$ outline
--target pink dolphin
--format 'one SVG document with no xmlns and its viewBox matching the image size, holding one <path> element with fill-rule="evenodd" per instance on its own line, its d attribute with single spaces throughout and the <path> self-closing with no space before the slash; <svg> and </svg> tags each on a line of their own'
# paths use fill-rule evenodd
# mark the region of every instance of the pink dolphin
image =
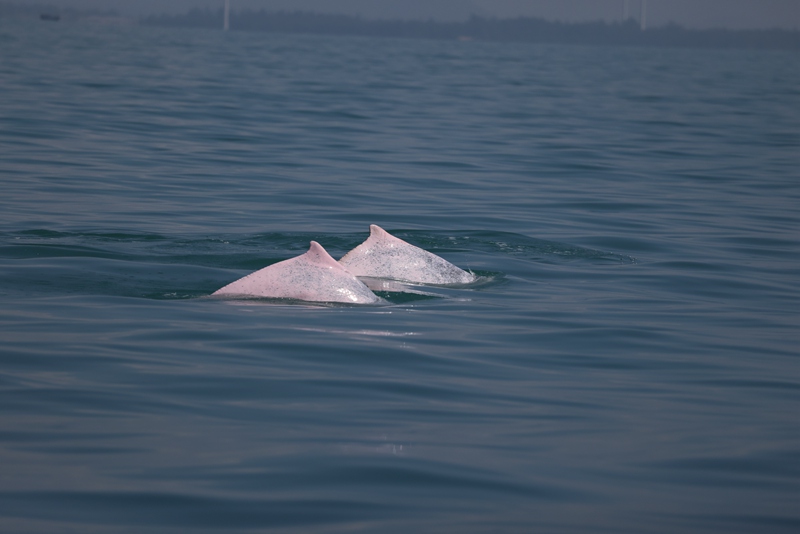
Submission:
<svg viewBox="0 0 800 534">
<path fill-rule="evenodd" d="M 376 225 L 370 225 L 370 235 L 367 240 L 344 256 L 339 263 L 355 276 L 381 278 L 416 283 L 439 285 L 466 284 L 476 281 L 476 276 L 463 270 L 440 257 L 395 237 Z"/>
<path fill-rule="evenodd" d="M 364 304 L 376 303 L 382 301 L 368 287 L 349 272 L 327 253 L 323 247 L 315 241 L 311 241 L 309 250 L 300 256 L 276 263 L 233 282 L 216 291 L 213 295 L 240 295 L 292 299 L 321 302 L 338 302 Z"/>
</svg>

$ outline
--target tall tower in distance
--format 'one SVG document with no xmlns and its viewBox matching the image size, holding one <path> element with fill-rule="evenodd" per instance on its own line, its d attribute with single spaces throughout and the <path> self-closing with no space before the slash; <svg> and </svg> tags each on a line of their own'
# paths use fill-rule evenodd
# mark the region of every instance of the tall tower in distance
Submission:
<svg viewBox="0 0 800 534">
<path fill-rule="evenodd" d="M 641 0 L 640 26 L 642 31 L 646 30 L 646 0 Z"/>
<path fill-rule="evenodd" d="M 640 0 L 640 6 L 639 17 L 640 27 L 642 31 L 646 30 L 647 25 L 646 22 L 646 13 L 647 9 L 646 2 L 648 0 Z M 622 7 L 622 22 L 625 23 L 631 18 L 630 5 L 630 0 L 623 0 Z"/>
<path fill-rule="evenodd" d="M 230 4 L 230 0 L 225 0 L 224 6 L 223 21 L 223 30 L 228 32 L 229 28 L 229 18 Z"/>
</svg>

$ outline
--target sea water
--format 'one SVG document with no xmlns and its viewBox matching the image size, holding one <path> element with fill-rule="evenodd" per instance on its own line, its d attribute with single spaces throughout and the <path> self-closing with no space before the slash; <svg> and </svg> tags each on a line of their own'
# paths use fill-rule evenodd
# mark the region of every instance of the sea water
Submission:
<svg viewBox="0 0 800 534">
<path fill-rule="evenodd" d="M 601 47 L 357 38 L 45 23 L 4 19 L 0 23 L 0 524 L 3 533 L 276 532 L 797 532 L 800 528 L 800 71 L 797 52 Z M 371 223 L 479 275 L 478 283 L 460 287 L 424 287 L 424 294 L 384 293 L 381 306 L 359 306 L 208 298 L 216 289 L 256 269 L 303 253 L 315 239 L 337 258 L 366 239 Z"/>
</svg>

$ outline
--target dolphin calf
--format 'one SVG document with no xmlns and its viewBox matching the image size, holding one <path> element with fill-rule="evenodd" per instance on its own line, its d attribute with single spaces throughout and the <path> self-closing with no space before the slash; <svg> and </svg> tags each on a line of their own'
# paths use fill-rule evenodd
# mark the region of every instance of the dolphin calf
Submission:
<svg viewBox="0 0 800 534">
<path fill-rule="evenodd" d="M 393 236 L 373 223 L 370 227 L 370 235 L 368 239 L 340 259 L 339 263 L 355 276 L 392 279 L 406 282 L 438 285 L 465 284 L 476 281 L 476 276 L 463 270 L 440 257 Z"/>
<path fill-rule="evenodd" d="M 352 274 L 331 257 L 319 243 L 311 240 L 309 250 L 302 255 L 273 264 L 233 282 L 216 291 L 212 295 L 231 295 L 282 298 L 321 302 L 335 302 L 365 304 L 377 303 L 382 300 Z"/>
</svg>

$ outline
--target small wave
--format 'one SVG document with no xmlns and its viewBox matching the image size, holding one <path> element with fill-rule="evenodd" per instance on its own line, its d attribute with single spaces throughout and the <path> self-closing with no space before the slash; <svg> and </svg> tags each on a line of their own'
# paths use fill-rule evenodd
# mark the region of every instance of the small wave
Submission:
<svg viewBox="0 0 800 534">
<path fill-rule="evenodd" d="M 363 242 L 364 232 L 344 234 L 315 234 L 299 232 L 193 236 L 180 236 L 119 230 L 70 232 L 36 228 L 0 235 L 0 258 L 6 273 L 0 285 L 2 292 L 25 292 L 57 294 L 95 294 L 136 297 L 160 300 L 180 300 L 206 296 L 237 277 L 303 253 L 312 239 L 325 243 L 336 258 Z M 624 256 L 505 232 L 463 231 L 434 232 L 411 230 L 390 230 L 399 237 L 442 256 L 478 275 L 476 281 L 460 287 L 433 287 L 404 284 L 405 289 L 377 287 L 378 294 L 389 304 L 405 304 L 432 299 L 463 298 L 465 291 L 483 290 L 496 284 L 507 282 L 502 267 L 510 258 L 538 263 L 554 263 L 578 261 L 593 263 L 633 263 L 634 259 Z M 474 269 L 473 265 L 489 268 Z"/>
</svg>

